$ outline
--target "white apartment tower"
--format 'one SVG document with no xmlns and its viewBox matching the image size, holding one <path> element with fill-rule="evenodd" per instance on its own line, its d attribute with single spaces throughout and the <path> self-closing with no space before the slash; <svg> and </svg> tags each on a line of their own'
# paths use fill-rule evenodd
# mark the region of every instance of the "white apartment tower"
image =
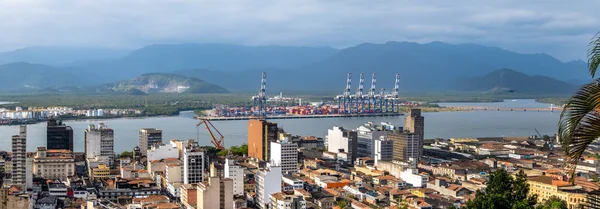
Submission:
<svg viewBox="0 0 600 209">
<path fill-rule="evenodd" d="M 270 195 L 276 193 L 281 192 L 282 184 L 282 174 L 281 167 L 276 165 L 272 165 L 268 163 L 265 169 L 260 170 L 255 177 L 256 181 L 256 196 L 257 204 L 258 208 L 264 209 L 269 207 L 271 201 L 270 199 Z"/>
<path fill-rule="evenodd" d="M 356 131 L 344 129 L 343 127 L 334 126 L 333 128 L 328 130 L 328 135 L 327 133 L 325 144 L 326 142 L 327 151 L 330 152 L 339 154 L 340 153 L 346 153 L 349 158 L 343 161 L 350 162 L 354 162 L 357 157 L 358 135 Z"/>
<path fill-rule="evenodd" d="M 244 169 L 240 166 L 235 164 L 233 160 L 227 158 L 226 161 L 224 168 L 224 176 L 225 178 L 229 178 L 233 180 L 233 194 L 236 195 L 244 195 Z"/>
<path fill-rule="evenodd" d="M 27 159 L 26 152 L 26 126 L 20 126 L 20 130 L 19 135 L 12 135 L 12 164 L 13 162 L 12 171 L 12 184 L 16 185 L 20 185 L 26 188 L 26 176 L 27 178 L 26 169 L 26 157 Z"/>
<path fill-rule="evenodd" d="M 112 168 L 114 168 L 114 131 L 106 126 L 101 122 L 98 127 L 92 124 L 84 131 L 86 159 L 94 158 L 97 156 L 105 157 L 105 159 L 108 159 L 106 163 Z"/>
<path fill-rule="evenodd" d="M 292 142 L 288 137 L 284 137 L 282 140 L 275 142 L 270 142 L 271 158 L 271 163 L 281 166 L 282 173 L 286 175 L 292 175 L 298 173 L 298 145 Z"/>
<path fill-rule="evenodd" d="M 208 165 L 208 156 L 206 156 L 203 150 L 198 147 L 197 143 L 189 143 L 183 151 L 184 175 L 183 180 L 184 184 L 188 184 L 201 183 L 203 180 L 203 174 L 206 169 Z"/>
</svg>

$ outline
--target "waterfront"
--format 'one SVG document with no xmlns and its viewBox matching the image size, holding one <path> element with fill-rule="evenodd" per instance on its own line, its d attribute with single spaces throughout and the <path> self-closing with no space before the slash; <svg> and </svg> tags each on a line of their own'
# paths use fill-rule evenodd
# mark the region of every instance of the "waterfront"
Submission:
<svg viewBox="0 0 600 209">
<path fill-rule="evenodd" d="M 518 112 L 496 111 L 467 111 L 465 112 L 436 112 L 422 113 L 425 117 L 425 138 L 432 138 L 503 136 L 527 136 L 536 134 L 534 129 L 538 129 L 543 134 L 551 135 L 556 133 L 560 112 Z M 163 129 L 164 142 L 174 138 L 181 139 L 196 138 L 197 132 L 196 126 L 197 120 L 193 119 L 193 112 L 183 112 L 179 116 L 165 117 L 133 118 L 121 118 L 115 119 L 66 121 L 66 124 L 72 126 L 74 130 L 74 143 L 75 151 L 83 151 L 84 144 L 83 139 L 83 132 L 88 124 L 103 122 L 115 130 L 116 152 L 121 152 L 125 150 L 129 150 L 138 143 L 138 128 L 151 127 Z M 289 133 L 303 135 L 313 135 L 321 137 L 325 136 L 328 128 L 338 125 L 348 128 L 355 128 L 368 121 L 378 122 L 385 121 L 402 126 L 404 116 L 384 117 L 334 118 L 310 119 L 297 119 L 271 120 L 278 123 Z M 214 121 L 213 123 L 225 137 L 225 146 L 239 145 L 247 141 L 247 121 Z M 28 138 L 27 151 L 33 151 L 37 147 L 46 145 L 45 129 L 46 123 L 28 125 Z M 0 150 L 10 150 L 10 144 L 11 136 L 18 133 L 18 126 L 0 126 Z M 209 136 L 204 128 L 200 126 L 200 144 L 210 145 Z M 538 105 L 544 107 L 549 105 L 525 99 L 521 105 Z M 513 104 L 508 102 L 500 103 L 474 103 L 480 106 L 491 105 Z"/>
</svg>

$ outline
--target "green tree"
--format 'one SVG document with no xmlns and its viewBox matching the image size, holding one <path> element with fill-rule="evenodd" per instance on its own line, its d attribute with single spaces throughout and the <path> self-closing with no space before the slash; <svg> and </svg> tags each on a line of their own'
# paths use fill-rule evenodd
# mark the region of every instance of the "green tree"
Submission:
<svg viewBox="0 0 600 209">
<path fill-rule="evenodd" d="M 514 179 L 503 168 L 490 174 L 490 179 L 487 184 L 485 191 L 477 191 L 475 199 L 471 201 L 467 202 L 466 208 L 471 209 L 533 209 L 533 207 L 536 203 L 536 196 L 528 196 L 529 187 L 526 181 L 526 174 L 521 170 Z"/>
<path fill-rule="evenodd" d="M 335 202 L 334 204 L 339 207 L 343 209 L 350 207 L 350 206 L 349 202 L 345 199 L 340 199 L 336 201 Z"/>
<path fill-rule="evenodd" d="M 125 157 L 133 158 L 133 152 L 125 151 L 122 152 L 122 153 L 118 155 L 118 158 L 127 158 Z"/>
<path fill-rule="evenodd" d="M 568 208 L 566 202 L 563 200 L 555 196 L 552 196 L 542 204 L 539 205 L 535 208 L 538 209 L 566 209 Z"/>
<path fill-rule="evenodd" d="M 561 113 L 558 125 L 559 127 L 558 134 L 564 151 L 568 161 L 568 168 L 572 177 L 575 173 L 575 168 L 580 159 L 591 143 L 600 137 L 600 79 L 595 79 L 592 82 L 582 86 L 574 93 L 565 105 Z M 600 33 L 595 35 L 589 45 L 588 56 L 588 70 L 593 79 L 600 64 Z M 571 177 L 571 182 L 575 179 Z"/>
</svg>

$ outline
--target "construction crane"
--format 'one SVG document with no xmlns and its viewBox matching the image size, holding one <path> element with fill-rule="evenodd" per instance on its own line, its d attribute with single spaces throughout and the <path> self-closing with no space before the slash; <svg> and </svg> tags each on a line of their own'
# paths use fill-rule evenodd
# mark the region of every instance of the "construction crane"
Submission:
<svg viewBox="0 0 600 209">
<path fill-rule="evenodd" d="M 541 139 L 543 139 L 544 138 L 536 128 L 534 128 L 534 129 L 540 138 Z"/>
<path fill-rule="evenodd" d="M 212 139 L 212 143 L 215 147 L 217 150 L 221 150 L 225 149 L 224 144 L 224 137 L 212 123 L 207 119 L 201 119 L 201 123 L 200 121 L 196 126 L 197 126 L 198 136 L 198 142 L 199 140 L 199 126 L 204 125 Z M 216 138 L 211 128 L 219 135 L 219 139 Z"/>
<path fill-rule="evenodd" d="M 394 84 L 394 88 L 391 94 L 387 95 L 387 99 L 392 102 L 391 103 L 392 112 L 397 112 L 396 110 L 395 103 L 396 105 L 396 100 L 398 100 L 399 94 L 399 85 L 400 75 L 398 74 L 396 74 L 395 82 Z M 387 101 L 386 103 L 386 110 L 387 108 Z"/>
</svg>

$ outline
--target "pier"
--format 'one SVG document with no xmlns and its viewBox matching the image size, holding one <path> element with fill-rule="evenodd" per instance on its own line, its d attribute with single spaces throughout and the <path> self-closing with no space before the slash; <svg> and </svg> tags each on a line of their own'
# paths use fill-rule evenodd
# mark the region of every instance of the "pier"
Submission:
<svg viewBox="0 0 600 209">
<path fill-rule="evenodd" d="M 358 117 L 366 117 L 389 116 L 401 116 L 405 113 L 365 113 L 363 114 L 338 114 L 316 115 L 278 115 L 266 116 L 265 119 L 295 119 L 316 118 L 335 118 Z M 205 119 L 213 121 L 241 120 L 255 119 L 259 117 L 253 116 L 227 117 L 209 117 L 211 116 L 199 117 L 198 115 L 197 119 Z"/>
<path fill-rule="evenodd" d="M 451 107 L 459 110 L 468 111 L 519 111 L 526 112 L 524 111 L 541 112 L 552 112 L 556 111 L 558 112 L 562 111 L 562 108 L 557 107 L 539 108 L 520 108 L 500 107 L 493 107 L 473 106 L 461 106 L 459 107 Z"/>
</svg>

